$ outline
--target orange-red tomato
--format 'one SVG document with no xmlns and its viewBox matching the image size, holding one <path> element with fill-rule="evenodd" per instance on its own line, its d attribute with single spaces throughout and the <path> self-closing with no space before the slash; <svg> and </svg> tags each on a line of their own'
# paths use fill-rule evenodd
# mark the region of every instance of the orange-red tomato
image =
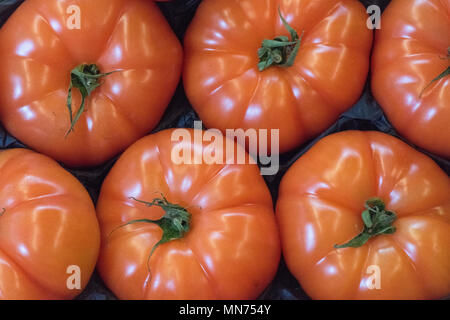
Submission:
<svg viewBox="0 0 450 320">
<path fill-rule="evenodd" d="M 432 160 L 394 137 L 378 132 L 347 131 L 328 136 L 317 143 L 293 165 L 282 179 L 277 206 L 277 217 L 280 229 L 284 257 L 290 270 L 311 297 L 317 299 L 431 299 L 444 297 L 450 293 L 450 179 Z M 363 246 L 335 249 L 334 244 L 342 244 L 357 236 L 364 226 L 362 215 L 365 202 L 374 197 L 381 199 L 388 210 L 393 211 L 397 217 L 393 224 L 396 229 L 392 234 L 383 234 L 372 237 Z"/>
<path fill-rule="evenodd" d="M 138 0 L 26 0 L 0 29 L 0 58 L 2 65 L 0 76 L 0 120 L 10 133 L 29 146 L 71 166 L 86 166 L 99 164 L 119 153 L 156 126 L 171 98 L 179 80 L 182 60 L 182 50 L 178 40 L 153 1 Z M 85 110 L 74 127 L 74 131 L 66 135 L 71 125 L 67 102 L 72 69 L 82 64 L 96 64 L 102 74 L 119 70 L 99 80 L 99 85 L 86 100 Z M 81 105 L 80 90 L 73 88 L 72 112 L 74 116 Z"/>
<path fill-rule="evenodd" d="M 86 190 L 73 176 L 48 157 L 23 149 L 13 149 L 0 152 L 0 299 L 70 299 L 81 293 L 88 281 L 96 265 L 100 244 L 100 234 L 94 206 Z"/>
<path fill-rule="evenodd" d="M 167 130 L 143 138 L 130 147 L 120 158 L 104 181 L 97 206 L 102 238 L 102 246 L 98 265 L 98 269 L 107 286 L 121 299 L 243 299 L 256 298 L 273 278 L 277 269 L 280 256 L 279 238 L 270 193 L 255 164 L 177 164 L 172 161 L 171 154 L 177 147 L 183 146 L 197 156 L 209 148 L 207 143 L 195 141 L 185 141 L 172 142 L 171 136 L 174 130 Z M 192 219 L 182 225 L 189 227 L 184 236 L 160 245 L 149 255 L 163 236 L 162 228 L 152 223 L 139 222 L 123 225 L 138 219 L 159 219 L 166 215 L 160 207 L 149 207 L 138 201 L 151 201 L 164 196 L 170 202 L 186 209 Z M 217 147 L 216 152 L 223 152 Z"/>
<path fill-rule="evenodd" d="M 339 115 L 357 101 L 366 82 L 373 32 L 366 27 L 367 14 L 362 4 L 356 0 L 333 0 L 321 1 L 299 0 L 244 0 L 238 1 L 216 0 L 203 0 L 185 36 L 185 62 L 183 78 L 186 93 L 193 106 L 207 127 L 222 129 L 237 128 L 280 129 L 280 152 L 288 151 L 331 125 Z M 259 59 L 258 52 L 263 40 L 271 40 L 278 36 L 285 36 L 293 40 L 278 14 L 278 8 L 291 27 L 295 29 L 299 38 L 303 35 L 298 53 L 292 66 L 286 68 L 275 64 L 261 72 L 258 67 Z"/>
<path fill-rule="evenodd" d="M 450 75 L 450 0 L 393 0 L 382 15 L 381 29 L 377 31 L 372 64 L 372 90 L 375 97 L 382 107 L 387 116 L 399 133 L 420 147 L 449 158 L 450 154 Z M 436 81 L 431 82 L 445 71 L 446 69 L 448 74 Z"/>
</svg>

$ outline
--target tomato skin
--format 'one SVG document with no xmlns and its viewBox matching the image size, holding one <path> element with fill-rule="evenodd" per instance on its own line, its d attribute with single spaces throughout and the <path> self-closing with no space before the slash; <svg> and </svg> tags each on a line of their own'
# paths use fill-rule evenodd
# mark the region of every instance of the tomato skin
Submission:
<svg viewBox="0 0 450 320">
<path fill-rule="evenodd" d="M 280 152 L 291 150 L 328 127 L 360 97 L 367 77 L 373 32 L 366 27 L 367 14 L 360 1 L 258 0 L 226 1 L 222 0 L 203 0 L 199 7 L 184 39 L 185 57 L 183 76 L 184 88 L 191 103 L 207 127 L 223 130 L 230 128 L 280 129 Z M 286 68 L 272 66 L 261 73 L 258 69 L 258 49 L 264 39 L 271 39 L 281 35 L 289 36 L 278 15 L 278 6 L 288 22 L 299 34 L 304 30 L 303 40 L 293 66 Z"/>
<path fill-rule="evenodd" d="M 100 164 L 122 151 L 157 125 L 176 88 L 181 74 L 182 52 L 181 45 L 153 1 L 141 0 L 27 0 L 12 15 L 0 31 L 0 59 L 4 62 L 0 78 L 0 120 L 10 133 L 29 146 L 71 166 L 90 166 Z M 71 70 L 82 63 L 95 63 L 102 72 L 121 70 L 102 79 L 102 85 L 96 89 L 87 100 L 86 111 L 76 125 L 74 131 L 65 137 L 70 126 L 69 113 L 66 105 Z M 80 8 L 81 29 L 67 29 L 66 24 L 69 15 L 65 10 L 74 4 Z M 79 90 L 73 90 L 73 113 L 81 104 Z"/>
<path fill-rule="evenodd" d="M 345 131 L 328 136 L 320 141 L 294 163 L 282 180 L 276 209 L 282 242 L 283 255 L 290 270 L 301 284 L 303 289 L 314 299 L 434 299 L 444 297 L 450 293 L 450 179 L 432 160 L 394 137 L 378 132 Z M 390 235 L 376 236 L 359 248 L 334 249 L 333 245 L 346 243 L 364 229 L 361 216 L 365 201 L 374 197 L 382 198 L 387 208 L 398 215 L 394 225 L 398 230 Z M 365 273 L 370 265 L 380 266 L 381 290 L 367 290 L 366 281 L 373 273 Z"/>
<path fill-rule="evenodd" d="M 398 132 L 412 142 L 427 150 L 445 157 L 450 158 L 450 77 L 446 76 L 423 91 L 431 81 L 449 67 L 449 60 L 445 59 L 450 43 L 450 0 L 432 0 L 428 1 L 412 0 L 393 0 L 382 15 L 382 28 L 377 30 L 372 63 L 372 90 L 375 97 Z"/>
<path fill-rule="evenodd" d="M 100 244 L 100 234 L 94 206 L 87 192 L 78 180 L 62 168 L 52 159 L 25 149 L 12 149 L 0 152 L 0 207 L 6 209 L 0 217 L 0 299 L 70 299 L 80 294 L 85 287 L 96 265 Z M 72 265 L 80 267 L 81 289 L 67 289 L 67 279 L 74 273 L 67 268 Z"/>
<path fill-rule="evenodd" d="M 279 237 L 270 193 L 255 164 L 238 165 L 208 164 L 175 164 L 171 159 L 171 149 L 179 143 L 171 142 L 172 129 L 143 138 L 130 147 L 120 158 L 104 181 L 97 206 L 102 238 L 102 246 L 98 266 L 100 274 L 107 285 L 120 299 L 245 299 L 256 298 L 269 283 L 275 275 L 280 257 Z M 159 219 L 163 214 L 163 209 L 156 207 L 147 207 L 131 199 L 131 197 L 150 202 L 162 193 L 170 202 L 184 206 L 192 215 L 191 228 L 184 238 L 164 243 L 155 250 L 147 267 L 148 256 L 155 243 L 161 239 L 162 231 L 157 225 L 145 223 L 133 224 L 117 229 L 121 225 L 135 219 Z M 186 142 L 189 149 L 198 151 L 202 144 L 195 142 Z"/>
</svg>

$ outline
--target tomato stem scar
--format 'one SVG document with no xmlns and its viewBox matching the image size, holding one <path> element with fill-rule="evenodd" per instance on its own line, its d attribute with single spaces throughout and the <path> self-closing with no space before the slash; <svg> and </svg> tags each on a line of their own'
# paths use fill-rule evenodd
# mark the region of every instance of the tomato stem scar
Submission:
<svg viewBox="0 0 450 320">
<path fill-rule="evenodd" d="M 149 207 L 157 206 L 163 209 L 165 213 L 163 217 L 157 220 L 141 219 L 132 220 L 114 229 L 110 234 L 110 235 L 118 229 L 135 223 L 148 223 L 155 224 L 161 228 L 163 232 L 162 238 L 155 244 L 151 250 L 147 259 L 147 263 L 148 271 L 150 272 L 149 262 L 151 257 L 156 249 L 161 245 L 170 241 L 180 239 L 190 230 L 191 214 L 183 207 L 177 204 L 171 204 L 161 193 L 161 198 L 156 198 L 151 202 L 140 200 L 133 197 L 128 198 Z"/>
<path fill-rule="evenodd" d="M 425 90 L 429 88 L 432 84 L 449 75 L 450 75 L 450 66 L 439 75 L 432 80 L 428 85 L 423 88 L 419 96 L 421 98 Z M 447 52 L 447 57 L 444 58 L 444 57 L 440 59 L 450 60 L 450 47 L 448 47 Z"/>
<path fill-rule="evenodd" d="M 68 91 L 67 103 L 67 107 L 69 111 L 70 121 L 71 124 L 69 129 L 66 134 L 66 138 L 74 129 L 74 126 L 81 116 L 85 109 L 85 101 L 88 96 L 98 87 L 103 83 L 98 82 L 102 78 L 118 71 L 115 71 L 107 73 L 101 73 L 97 65 L 93 64 L 81 64 L 73 69 L 71 72 L 71 80 Z M 72 111 L 72 91 L 74 87 L 79 90 L 81 94 L 82 98 L 81 104 L 74 117 L 73 118 Z"/>
<path fill-rule="evenodd" d="M 370 238 L 383 234 L 393 234 L 397 229 L 391 224 L 396 220 L 397 216 L 394 212 L 385 210 L 385 204 L 380 198 L 373 198 L 366 201 L 365 206 L 366 209 L 361 214 L 364 225 L 363 231 L 355 237 L 346 243 L 341 245 L 334 245 L 335 248 L 341 248 L 352 247 L 356 248 L 365 244 Z"/>
<path fill-rule="evenodd" d="M 258 50 L 258 56 L 259 60 L 258 67 L 259 71 L 263 71 L 273 65 L 276 65 L 282 67 L 289 67 L 293 65 L 303 38 L 304 30 L 299 37 L 297 32 L 289 25 L 281 13 L 280 8 L 277 9 L 284 26 L 291 35 L 291 40 L 286 36 L 279 36 L 271 40 L 266 39 L 262 41 L 262 45 Z"/>
</svg>

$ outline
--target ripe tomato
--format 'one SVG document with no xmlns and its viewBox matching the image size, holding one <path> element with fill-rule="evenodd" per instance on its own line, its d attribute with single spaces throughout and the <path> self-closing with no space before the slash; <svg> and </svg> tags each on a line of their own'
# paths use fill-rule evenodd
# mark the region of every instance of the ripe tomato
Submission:
<svg viewBox="0 0 450 320">
<path fill-rule="evenodd" d="M 116 155 L 156 126 L 170 100 L 179 80 L 181 70 L 182 52 L 180 44 L 154 2 L 145 0 L 27 0 L 21 5 L 0 30 L 0 56 L 3 66 L 0 75 L 0 119 L 10 133 L 29 146 L 71 166 L 87 166 L 99 164 Z M 80 92 L 93 90 L 86 100 L 79 120 L 75 123 L 78 111 L 82 111 L 82 100 Z M 70 103 L 69 88 L 72 79 L 74 85 L 72 89 L 71 114 L 66 106 Z M 88 88 L 79 86 L 82 81 L 89 82 Z M 73 122 L 73 131 L 69 131 Z M 103 74 L 118 71 L 108 75 Z M 98 74 L 103 75 L 99 80 Z"/>
<path fill-rule="evenodd" d="M 430 299 L 443 297 L 450 293 L 450 179 L 432 160 L 394 137 L 378 132 L 347 131 L 328 136 L 317 143 L 291 167 L 282 179 L 277 206 L 277 217 L 280 229 L 284 257 L 290 270 L 311 297 L 317 299 Z M 368 232 L 358 237 L 360 247 L 334 248 L 335 244 L 345 244 L 363 230 Z M 362 219 L 364 215 L 371 221 L 364 223 Z"/>
<path fill-rule="evenodd" d="M 356 0 L 345 1 L 341 0 L 318 1 L 302 0 L 243 0 L 239 1 L 203 0 L 185 36 L 185 64 L 183 78 L 186 94 L 206 126 L 220 129 L 237 128 L 280 129 L 280 152 L 288 151 L 331 125 L 339 115 L 357 101 L 366 82 L 373 32 L 366 27 L 367 14 L 362 4 Z M 282 16 L 295 31 L 283 23 Z M 293 54 L 298 48 L 298 55 Z"/>
<path fill-rule="evenodd" d="M 172 142 L 171 136 L 175 130 L 167 130 L 143 138 L 130 147 L 120 158 L 104 181 L 97 206 L 102 238 L 102 246 L 99 260 L 98 269 L 107 286 L 121 299 L 243 299 L 256 298 L 273 278 L 277 269 L 280 256 L 279 238 L 270 193 L 255 164 L 176 164 L 171 157 L 173 150 L 182 146 L 197 156 L 202 154 L 202 148 L 208 151 L 207 143 L 196 141 L 182 141 Z M 222 149 L 216 148 L 215 152 L 222 153 Z M 153 201 L 158 203 L 153 206 L 148 205 Z"/>
<path fill-rule="evenodd" d="M 446 157 L 450 157 L 450 60 L 450 0 L 393 0 L 382 15 L 381 29 L 377 31 L 372 64 L 372 90 L 375 97 L 398 132 L 414 143 L 423 148 Z"/>
<path fill-rule="evenodd" d="M 0 152 L 0 299 L 70 299 L 79 294 L 86 285 L 95 267 L 100 244 L 100 234 L 94 206 L 88 194 L 81 184 L 74 177 L 59 166 L 56 162 L 45 156 L 23 149 L 13 149 Z M 78 284 L 76 276 L 80 276 Z M 75 288 L 79 283 L 80 289 Z"/>
</svg>

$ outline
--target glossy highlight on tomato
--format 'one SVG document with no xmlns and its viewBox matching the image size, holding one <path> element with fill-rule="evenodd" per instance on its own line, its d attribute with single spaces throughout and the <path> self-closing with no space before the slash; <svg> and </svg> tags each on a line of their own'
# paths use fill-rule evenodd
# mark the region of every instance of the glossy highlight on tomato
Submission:
<svg viewBox="0 0 450 320">
<path fill-rule="evenodd" d="M 415 150 L 400 140 L 384 133 L 376 132 L 345 131 L 328 136 L 320 141 L 295 162 L 282 179 L 276 211 L 282 240 L 283 255 L 289 269 L 311 298 L 320 299 L 436 299 L 450 296 L 450 178 L 431 159 Z M 366 201 L 380 198 L 388 211 L 394 212 L 396 217 L 388 233 L 375 236 L 359 247 L 336 248 L 335 245 L 345 244 L 365 229 L 362 217 Z M 374 273 L 378 269 L 378 288 Z"/>
<path fill-rule="evenodd" d="M 372 89 L 374 96 L 382 107 L 388 118 L 399 133 L 415 144 L 427 150 L 445 157 L 450 158 L 450 0 L 392 0 L 384 12 L 381 21 L 382 25 L 381 29 L 377 30 L 372 63 Z"/>
<path fill-rule="evenodd" d="M 172 140 L 173 130 L 166 130 L 143 138 L 134 144 L 121 156 L 104 181 L 97 206 L 97 210 L 102 236 L 102 244 L 98 267 L 99 272 L 106 285 L 121 299 L 252 299 L 258 297 L 275 276 L 280 257 L 280 245 L 271 196 L 256 164 L 241 164 L 176 164 L 171 155 L 173 149 L 182 146 L 197 156 L 211 149 L 206 142 Z M 174 206 L 183 230 L 180 237 L 154 247 L 163 237 L 163 229 L 158 225 L 141 219 L 156 220 L 167 217 L 160 206 L 148 206 L 142 202 L 165 202 L 164 198 Z M 194 135 L 194 130 L 189 129 L 190 134 Z M 215 152 L 223 153 L 218 147 Z"/>
<path fill-rule="evenodd" d="M 0 120 L 9 133 L 30 147 L 70 166 L 93 166 L 104 162 L 122 151 L 131 144 L 152 130 L 160 120 L 175 90 L 180 78 L 182 59 L 181 45 L 155 3 L 145 0 L 26 0 L 11 16 L 0 30 L 0 58 L 2 65 L 0 76 Z M 70 134 L 71 120 L 67 105 L 72 70 L 83 64 L 96 65 L 99 73 L 115 72 L 99 80 L 99 86 L 86 98 L 85 109 Z M 82 103 L 80 90 L 74 89 L 72 93 L 72 113 L 74 118 Z"/>
<path fill-rule="evenodd" d="M 280 152 L 291 150 L 328 127 L 346 110 L 358 100 L 365 84 L 368 72 L 373 32 L 366 27 L 367 16 L 364 6 L 357 0 L 331 0 L 321 1 L 299 0 L 244 0 L 238 1 L 216 0 L 203 0 L 184 38 L 185 54 L 183 81 L 187 96 L 206 126 L 224 131 L 229 128 L 280 129 Z M 283 39 L 288 42 L 293 40 L 281 17 L 295 30 L 301 43 L 292 66 L 273 65 L 260 72 L 259 66 L 259 56 L 263 40 Z M 284 50 L 293 51 L 295 46 L 279 48 L 283 55 L 289 56 Z M 281 58 L 275 53 L 284 65 L 288 57 Z"/>
<path fill-rule="evenodd" d="M 50 158 L 24 149 L 9 149 L 0 153 L 0 300 L 70 299 L 80 294 L 85 288 L 96 265 L 100 244 L 100 234 L 94 206 L 89 195 L 79 181 Z"/>
</svg>

